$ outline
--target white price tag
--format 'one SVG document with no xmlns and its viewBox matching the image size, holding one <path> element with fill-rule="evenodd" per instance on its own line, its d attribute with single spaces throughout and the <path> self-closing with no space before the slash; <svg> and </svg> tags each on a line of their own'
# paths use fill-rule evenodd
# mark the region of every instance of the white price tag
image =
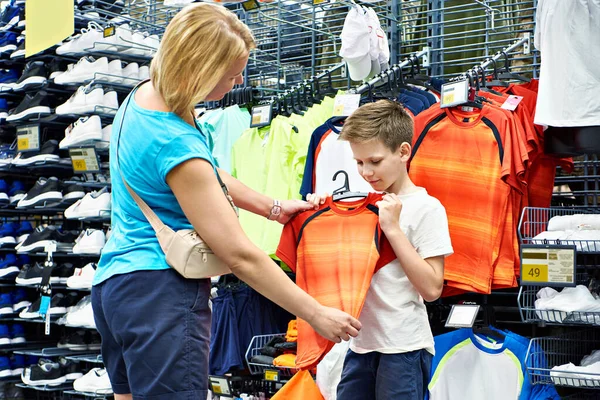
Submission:
<svg viewBox="0 0 600 400">
<path fill-rule="evenodd" d="M 89 147 L 90 148 L 70 149 L 69 152 L 74 172 L 77 173 L 96 172 L 100 172 L 100 167 L 98 157 L 95 148 Z"/>
<path fill-rule="evenodd" d="M 576 285 L 575 279 L 576 263 L 576 246 L 540 245 L 523 245 L 521 251 L 521 285 L 526 286 L 530 285 L 563 287 Z"/>
<path fill-rule="evenodd" d="M 252 107 L 251 123 L 250 127 L 262 127 L 267 126 L 271 123 L 272 115 L 272 104 L 262 105 Z"/>
<path fill-rule="evenodd" d="M 337 95 L 335 98 L 333 112 L 333 116 L 350 116 L 353 112 L 359 108 L 360 102 L 360 94 L 345 94 L 343 95 Z"/>
<path fill-rule="evenodd" d="M 31 126 L 19 126 L 17 129 L 17 148 L 19 152 L 36 151 L 40 149 L 39 130 L 39 125 L 33 125 Z"/>
<path fill-rule="evenodd" d="M 469 83 L 466 79 L 461 81 L 447 83 L 442 85 L 440 96 L 441 99 L 440 108 L 450 107 L 466 103 L 468 100 Z"/>
<path fill-rule="evenodd" d="M 479 305 L 465 305 L 461 304 L 459 305 L 453 305 L 445 325 L 447 327 L 463 328 L 464 327 L 468 328 L 472 327 L 475 321 L 478 312 L 480 307 Z"/>
</svg>

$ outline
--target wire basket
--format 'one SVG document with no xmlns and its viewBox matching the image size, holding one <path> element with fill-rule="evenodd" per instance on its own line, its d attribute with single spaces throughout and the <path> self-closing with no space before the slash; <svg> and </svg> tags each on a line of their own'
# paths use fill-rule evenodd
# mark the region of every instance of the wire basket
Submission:
<svg viewBox="0 0 600 400">
<path fill-rule="evenodd" d="M 518 305 L 522 321 L 526 323 L 541 323 L 553 325 L 559 324 L 562 325 L 595 325 L 600 326 L 600 312 L 581 311 L 540 310 L 535 308 L 536 295 L 544 286 L 523 286 L 519 288 L 518 301 Z M 576 277 L 576 283 L 579 285 L 587 285 L 590 281 L 590 276 L 586 273 L 578 273 Z"/>
<path fill-rule="evenodd" d="M 251 341 L 245 356 L 247 364 L 252 375 L 262 374 L 267 370 L 278 370 L 281 377 L 292 377 L 299 369 L 289 367 L 275 366 L 268 364 L 263 364 L 251 362 L 251 359 L 255 356 L 261 355 L 260 350 L 267 345 L 268 342 L 275 337 L 285 337 L 285 334 L 273 334 L 269 335 L 264 335 L 254 336 Z"/>
<path fill-rule="evenodd" d="M 579 366 L 582 359 L 596 350 L 600 350 L 600 330 L 594 329 L 566 334 L 559 337 L 551 337 L 535 338 L 531 340 L 526 359 L 526 368 L 532 384 L 538 384 L 600 389 L 600 373 L 584 372 L 574 372 L 564 368 L 553 368 L 572 363 Z"/>
<path fill-rule="evenodd" d="M 563 245 L 575 246 L 579 253 L 594 254 L 600 253 L 600 235 L 598 239 L 580 239 L 581 235 L 591 233 L 596 221 L 600 224 L 600 217 L 590 217 L 594 213 L 592 209 L 568 209 L 538 208 L 526 207 L 523 211 L 520 219 L 518 232 L 520 244 L 533 245 Z M 556 222 L 560 218 L 570 218 L 574 221 L 572 226 L 575 224 L 584 229 L 578 230 L 573 229 L 565 231 L 548 231 L 549 224 L 554 217 Z M 557 233 L 556 238 L 551 234 Z M 596 229 L 593 231 L 600 231 L 600 229 Z M 544 233 L 547 235 L 539 236 Z"/>
</svg>

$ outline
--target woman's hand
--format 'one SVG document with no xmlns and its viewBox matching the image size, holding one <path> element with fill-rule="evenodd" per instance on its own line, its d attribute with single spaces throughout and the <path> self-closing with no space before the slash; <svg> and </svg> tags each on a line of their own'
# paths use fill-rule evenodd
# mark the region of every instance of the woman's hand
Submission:
<svg viewBox="0 0 600 400">
<path fill-rule="evenodd" d="M 322 306 L 320 306 L 310 321 L 307 321 L 312 327 L 318 333 L 325 338 L 333 342 L 338 343 L 349 340 L 352 337 L 356 337 L 359 331 L 362 327 L 360 321 L 346 313 L 338 309 Z"/>
<path fill-rule="evenodd" d="M 285 224 L 292 218 L 297 214 L 304 211 L 312 210 L 316 210 L 324 203 L 326 199 L 329 195 L 320 196 L 312 194 L 307 194 L 307 201 L 297 200 L 285 200 L 281 201 L 281 213 L 277 220 L 280 224 Z"/>
</svg>

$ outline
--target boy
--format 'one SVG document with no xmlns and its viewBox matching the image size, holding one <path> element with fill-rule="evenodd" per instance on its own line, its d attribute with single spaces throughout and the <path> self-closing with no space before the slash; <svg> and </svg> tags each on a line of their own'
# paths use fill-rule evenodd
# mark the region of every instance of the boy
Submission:
<svg viewBox="0 0 600 400">
<path fill-rule="evenodd" d="M 442 293 L 444 257 L 452 253 L 446 211 L 438 200 L 428 195 L 425 189 L 414 185 L 408 176 L 407 167 L 410 158 L 413 133 L 413 121 L 400 104 L 389 100 L 381 100 L 362 106 L 346 119 L 340 138 L 349 142 L 361 176 L 377 191 L 387 193 L 378 204 L 380 225 L 398 258 L 384 267 L 374 275 L 359 319 L 363 327 L 360 335 L 352 340 L 344 364 L 341 381 L 337 391 L 337 400 L 423 400 L 427 390 L 434 347 L 433 339 L 424 302 L 437 300 Z"/>
</svg>

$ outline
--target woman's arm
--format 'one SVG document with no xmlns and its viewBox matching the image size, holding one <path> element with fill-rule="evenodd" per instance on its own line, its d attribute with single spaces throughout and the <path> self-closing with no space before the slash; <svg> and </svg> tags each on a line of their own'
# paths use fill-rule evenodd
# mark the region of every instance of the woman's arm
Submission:
<svg viewBox="0 0 600 400">
<path fill-rule="evenodd" d="M 200 159 L 191 159 L 175 167 L 167 176 L 167 183 L 173 191 L 186 216 L 199 234 L 207 243 L 218 257 L 229 266 L 233 273 L 260 293 L 295 315 L 305 320 L 322 336 L 332 341 L 348 340 L 350 336 L 356 336 L 361 325 L 358 320 L 339 310 L 323 306 L 293 283 L 273 261 L 250 241 L 244 233 L 235 214 L 218 183 L 212 167 L 207 161 Z M 241 184 L 233 183 L 229 189 L 236 190 L 250 190 Z M 261 195 L 256 195 L 251 191 L 249 197 L 259 200 Z"/>
<path fill-rule="evenodd" d="M 245 185 L 240 181 L 222 169 L 218 169 L 220 175 L 223 181 L 227 186 L 230 194 L 234 201 L 235 205 L 245 210 L 261 216 L 268 217 L 274 204 L 273 199 L 254 190 Z M 281 202 L 281 214 L 277 220 L 280 223 L 285 224 L 297 213 L 315 208 L 318 209 L 318 203 L 310 204 L 300 200 L 293 200 L 279 199 Z"/>
</svg>

